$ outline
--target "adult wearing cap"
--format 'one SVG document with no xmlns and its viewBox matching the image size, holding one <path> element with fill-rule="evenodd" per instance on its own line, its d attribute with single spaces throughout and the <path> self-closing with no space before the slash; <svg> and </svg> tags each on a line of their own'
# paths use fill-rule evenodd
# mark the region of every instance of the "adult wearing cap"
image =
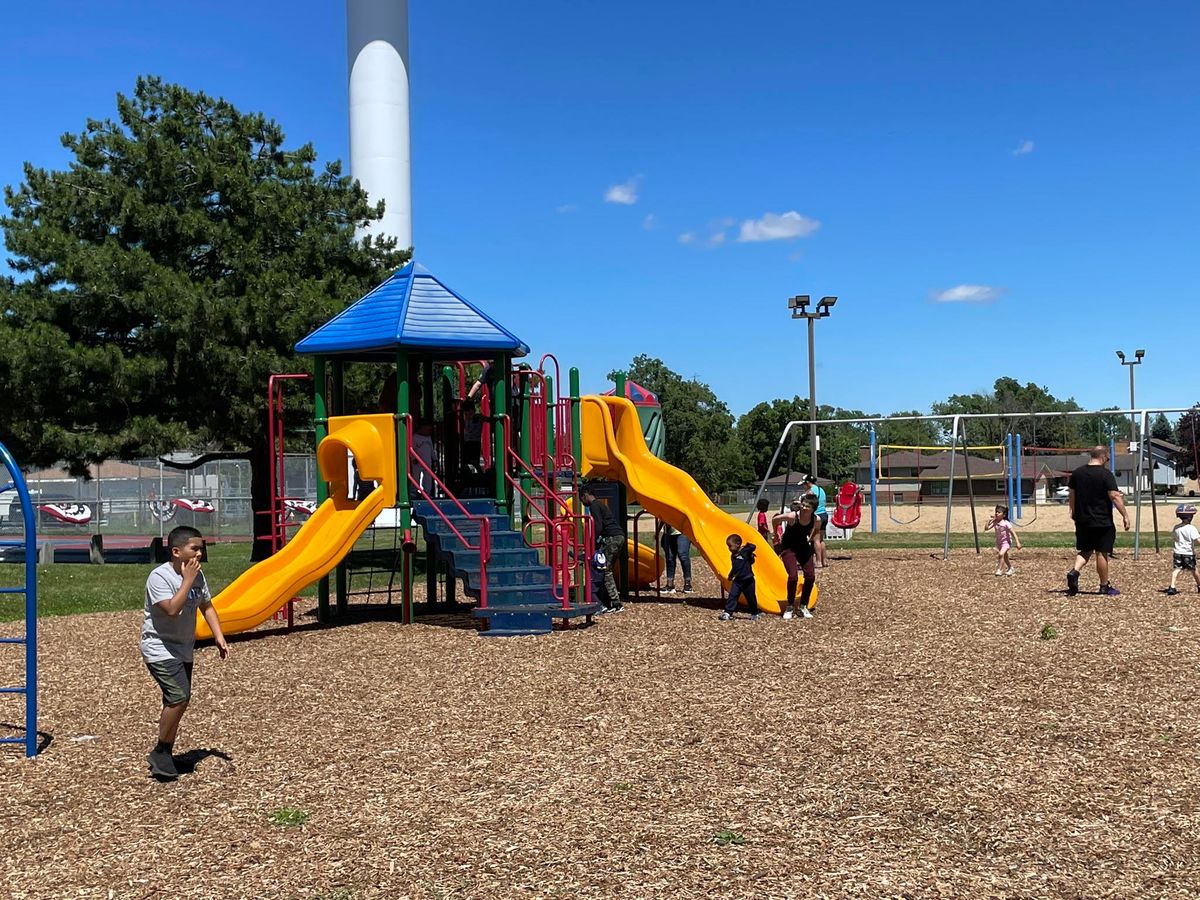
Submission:
<svg viewBox="0 0 1200 900">
<path fill-rule="evenodd" d="M 817 477 L 813 474 L 809 474 L 804 477 L 802 485 L 805 492 L 816 496 L 815 516 L 819 520 L 813 542 L 817 564 L 822 568 L 826 567 L 826 551 L 825 538 L 829 517 L 826 507 L 826 493 L 817 483 Z"/>
<path fill-rule="evenodd" d="M 1108 467 L 1110 456 L 1107 446 L 1099 445 L 1091 449 L 1089 461 L 1072 472 L 1068 482 L 1068 504 L 1071 517 L 1075 523 L 1077 556 L 1073 567 L 1067 574 L 1067 595 L 1072 596 L 1078 593 L 1080 573 L 1094 552 L 1096 559 L 1096 567 L 1100 582 L 1100 595 L 1115 596 L 1121 592 L 1109 582 L 1109 559 L 1114 548 L 1116 532 L 1112 517 L 1113 506 L 1121 513 L 1124 530 L 1128 531 L 1130 526 L 1123 499 L 1113 474 Z"/>
</svg>

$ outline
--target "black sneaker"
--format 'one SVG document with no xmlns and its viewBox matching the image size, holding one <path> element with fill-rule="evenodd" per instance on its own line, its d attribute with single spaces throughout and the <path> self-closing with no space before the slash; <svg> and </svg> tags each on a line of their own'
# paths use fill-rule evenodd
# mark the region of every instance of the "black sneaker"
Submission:
<svg viewBox="0 0 1200 900">
<path fill-rule="evenodd" d="M 1176 595 L 1180 592 L 1174 587 L 1168 587 L 1165 592 L 1167 595 L 1172 596 Z"/>
<path fill-rule="evenodd" d="M 690 581 L 686 581 L 684 584 L 683 591 L 685 593 L 694 593 L 692 585 Z"/>
<path fill-rule="evenodd" d="M 1103 596 L 1118 596 L 1121 592 L 1116 587 L 1109 584 L 1105 584 L 1100 587 L 1099 593 Z"/>
<path fill-rule="evenodd" d="M 179 775 L 170 751 L 156 749 L 151 751 L 147 758 L 151 773 L 156 778 L 162 780 L 175 780 Z"/>
<path fill-rule="evenodd" d="M 1078 594 L 1079 586 L 1079 572 L 1073 569 L 1067 573 L 1067 596 L 1073 596 Z"/>
</svg>

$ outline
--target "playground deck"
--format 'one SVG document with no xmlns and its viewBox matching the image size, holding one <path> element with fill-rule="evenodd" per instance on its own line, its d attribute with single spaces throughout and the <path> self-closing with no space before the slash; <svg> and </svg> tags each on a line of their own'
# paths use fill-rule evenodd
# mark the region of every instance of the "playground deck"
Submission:
<svg viewBox="0 0 1200 900">
<path fill-rule="evenodd" d="M 875 552 L 837 560 L 824 576 L 822 608 L 813 622 L 716 623 L 714 578 L 699 565 L 692 603 L 643 603 L 574 634 L 481 642 L 460 617 L 404 627 L 381 621 L 238 640 L 224 666 L 210 649 L 199 654 L 196 696 L 177 749 L 190 752 L 196 770 L 171 786 L 149 781 L 144 760 L 157 710 L 154 690 L 136 652 L 139 612 L 44 619 L 42 625 L 43 728 L 54 740 L 36 760 L 0 755 L 0 875 L 12 896 L 168 897 L 261 896 L 368 898 L 866 896 L 1194 896 L 1200 889 L 1200 789 L 1194 766 L 1200 747 L 1200 595 L 1163 596 L 1170 557 L 1115 561 L 1113 579 L 1125 592 L 1115 600 L 1061 594 L 1068 551 L 1029 551 L 1018 555 L 1016 578 L 993 578 L 990 557 L 959 552 L 947 563 L 915 551 Z M 308 814 L 301 827 L 273 825 L 269 816 L 285 807 Z"/>
</svg>

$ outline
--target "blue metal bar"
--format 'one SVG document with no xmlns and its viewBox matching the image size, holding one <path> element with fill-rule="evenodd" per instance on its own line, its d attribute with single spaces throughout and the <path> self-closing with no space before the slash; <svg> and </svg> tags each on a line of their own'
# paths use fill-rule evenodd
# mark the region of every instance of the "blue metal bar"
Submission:
<svg viewBox="0 0 1200 900">
<path fill-rule="evenodd" d="M 0 588 L 0 594 L 25 594 L 27 590 L 25 587 L 21 587 L 17 588 Z"/>
<path fill-rule="evenodd" d="M 1111 472 L 1115 475 L 1116 471 L 1116 463 L 1115 440 L 1115 436 L 1110 436 L 1110 448 L 1109 446 L 1110 468 Z"/>
<path fill-rule="evenodd" d="M 0 744 L 12 744 L 25 743 L 25 739 L 22 735 L 22 737 L 14 737 L 0 738 Z"/>
<path fill-rule="evenodd" d="M 1016 470 L 1014 482 L 1015 482 L 1015 514 L 1017 519 L 1022 519 L 1022 479 L 1023 475 L 1022 464 L 1023 451 L 1022 446 L 1022 438 L 1019 432 L 1015 437 L 1015 462 Z"/>
<path fill-rule="evenodd" d="M 36 519 L 32 502 L 23 474 L 7 447 L 0 443 L 0 459 L 19 496 L 24 530 L 25 551 L 23 592 L 25 596 L 25 672 L 23 694 L 25 698 L 25 729 L 24 744 L 27 758 L 36 755 L 38 747 L 37 713 L 37 592 L 36 547 Z M 15 740 L 5 743 L 19 743 Z"/>
<path fill-rule="evenodd" d="M 877 486 L 876 453 L 877 442 L 875 429 L 873 425 L 869 427 L 870 455 L 870 469 L 871 513 L 871 534 L 877 533 Z"/>
<path fill-rule="evenodd" d="M 0 687 L 0 694 L 19 693 L 23 694 L 28 692 L 24 686 L 18 686 L 16 687 Z"/>
<path fill-rule="evenodd" d="M 16 644 L 24 644 L 27 640 L 23 637 L 18 638 L 0 638 L 0 644 L 7 644 L 11 643 Z"/>
</svg>

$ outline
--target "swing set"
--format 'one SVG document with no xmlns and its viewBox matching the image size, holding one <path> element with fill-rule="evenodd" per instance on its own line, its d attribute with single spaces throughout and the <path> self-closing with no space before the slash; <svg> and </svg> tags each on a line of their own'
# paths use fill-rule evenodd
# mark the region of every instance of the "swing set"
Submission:
<svg viewBox="0 0 1200 900">
<path fill-rule="evenodd" d="M 913 524 L 921 518 L 924 495 L 924 483 L 949 483 L 951 474 L 922 474 L 922 469 L 937 469 L 941 462 L 934 460 L 935 455 L 949 453 L 953 448 L 948 446 L 877 444 L 870 457 L 872 483 L 887 487 L 887 515 L 892 522 L 901 526 Z M 985 472 L 972 474 L 967 461 L 964 474 L 968 481 L 972 478 L 1005 478 L 1007 484 L 1009 465 L 1009 449 L 1004 445 L 987 445 L 965 446 L 958 448 L 964 453 L 964 461 L 969 460 L 970 454 L 983 452 L 1000 453 L 999 459 L 974 457 L 981 461 L 1002 463 L 1002 471 L 991 473 Z M 914 505 L 915 513 L 901 518 L 901 510 L 907 506 L 894 489 L 898 485 L 915 485 L 916 495 Z M 912 471 L 908 474 L 893 474 L 896 468 Z M 904 453 L 912 453 L 912 458 L 897 456 Z M 922 453 L 929 462 L 922 463 Z"/>
</svg>

